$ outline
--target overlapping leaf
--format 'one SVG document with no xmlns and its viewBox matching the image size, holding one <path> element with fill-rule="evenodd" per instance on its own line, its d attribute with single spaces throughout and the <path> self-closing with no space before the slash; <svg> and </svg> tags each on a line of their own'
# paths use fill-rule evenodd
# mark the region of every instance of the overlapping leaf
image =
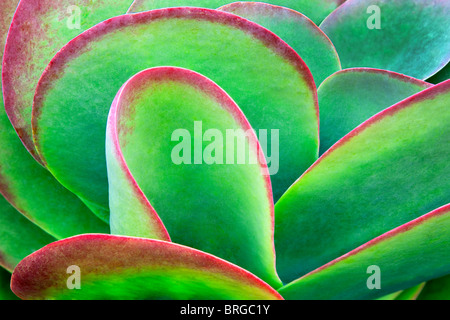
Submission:
<svg viewBox="0 0 450 320">
<path fill-rule="evenodd" d="M 170 67 L 161 67 L 146 70 L 131 78 L 119 91 L 109 114 L 107 137 L 108 178 L 110 187 L 111 231 L 116 234 L 155 238 L 168 240 L 167 231 L 174 242 L 190 246 L 215 255 L 236 264 L 257 275 L 275 287 L 281 284 L 276 274 L 273 238 L 273 205 L 269 175 L 263 154 L 256 137 L 243 113 L 225 92 L 210 80 L 197 73 L 185 69 Z"/>
<path fill-rule="evenodd" d="M 339 58 L 333 45 L 326 35 L 309 19 L 305 16 L 293 10 L 283 7 L 257 2 L 237 2 L 218 8 L 221 10 L 235 14 L 259 24 L 273 32 L 289 44 L 300 56 L 303 59 L 313 75 L 316 85 L 318 85 L 327 77 L 333 73 L 341 69 L 340 66 Z"/>
<path fill-rule="evenodd" d="M 5 51 L 4 64 L 2 79 L 3 83 L 5 104 L 8 115 L 23 143 L 35 158 L 40 161 L 36 153 L 32 138 L 31 123 L 31 114 L 34 94 L 39 78 L 53 56 L 68 42 L 83 31 L 106 19 L 125 13 L 131 4 L 132 0 L 45 0 L 21 0 L 14 17 Z"/>
<path fill-rule="evenodd" d="M 310 18 L 314 23 L 319 24 L 324 18 L 345 1 L 346 0 L 316 0 L 312 1 L 308 0 L 270 0 L 265 2 L 275 5 L 287 7 L 302 13 Z M 230 3 L 230 0 L 135 0 L 130 8 L 129 12 L 138 12 L 168 7 L 187 6 L 204 7 L 214 9 Z M 250 2 L 248 1 L 239 1 L 242 2 Z"/>
<path fill-rule="evenodd" d="M 92 213 L 76 196 L 68 191 L 55 180 L 52 175 L 35 161 L 26 150 L 17 136 L 9 120 L 3 107 L 3 99 L 0 100 L 0 192 L 14 207 L 49 233 L 58 238 L 62 238 L 81 233 L 94 232 L 107 232 L 109 228 L 96 217 Z M 0 43 L 4 44 L 11 19 L 18 2 L 9 0 L 2 3 L 2 9 L 0 13 Z M 6 230 L 11 228 L 10 232 L 19 232 L 19 228 L 15 229 L 12 225 L 1 225 Z M 0 53 L 0 60 L 3 55 L 3 44 Z M 20 220 L 21 217 L 14 218 Z"/>
<path fill-rule="evenodd" d="M 450 1 L 432 0 L 364 0 L 354 1 L 347 1 L 325 19 L 320 27 L 330 38 L 338 52 L 343 68 L 366 67 L 384 69 L 408 75 L 420 79 L 426 79 L 434 74 L 446 65 L 450 59 L 450 5 Z"/>
<path fill-rule="evenodd" d="M 282 299 L 275 290 L 253 275 L 238 267 L 208 254 L 186 247 L 164 241 L 106 235 L 82 235 L 56 242 L 45 247 L 24 259 L 14 271 L 11 286 L 14 293 L 22 299 L 186 299 Z M 66 286 L 70 276 L 66 269 L 72 266 L 77 266 L 72 269 L 81 272 L 81 289 L 71 290 Z"/>
<path fill-rule="evenodd" d="M 31 222 L 14 209 L 1 195 L 0 197 L 0 266 L 12 272 L 14 268 L 23 258 L 51 242 L 56 240 Z"/>
<path fill-rule="evenodd" d="M 450 98 L 450 80 L 423 91 L 387 109 L 366 121 L 343 138 L 324 154 L 283 196 L 275 206 L 276 225 L 275 240 L 277 252 L 277 268 L 282 280 L 289 281 L 317 268 L 331 260 L 338 257 L 381 234 L 401 225 L 447 203 L 449 198 L 450 182 L 444 178 L 450 176 L 450 128 L 448 124 L 450 120 L 448 105 Z"/>
<path fill-rule="evenodd" d="M 450 205 L 446 205 L 378 237 L 371 241 L 280 289 L 280 293 L 287 299 L 370 299 L 379 297 L 387 293 L 405 289 L 431 279 L 448 274 L 450 270 L 450 260 L 446 259 L 450 254 L 450 248 L 448 244 L 450 240 L 450 235 L 448 231 L 450 226 Z M 371 282 L 370 275 L 374 272 L 379 272 L 379 288 L 370 287 Z M 373 266 L 377 268 L 368 269 Z"/>
<path fill-rule="evenodd" d="M 432 86 L 432 85 L 423 81 L 388 71 L 368 68 L 355 68 L 353 69 L 347 69 L 336 73 L 331 76 L 319 87 L 318 92 L 320 111 L 320 154 L 322 154 L 340 139 L 360 124 L 379 112 L 392 105 L 412 95 Z"/>
<path fill-rule="evenodd" d="M 73 40 L 57 54 L 43 75 L 38 86 L 33 110 L 34 116 L 34 137 L 40 155 L 50 170 L 64 185 L 77 194 L 93 207 L 99 207 L 98 213 L 102 215 L 107 209 L 108 197 L 105 154 L 105 132 L 107 113 L 115 95 L 125 81 L 138 72 L 149 67 L 169 65 L 187 68 L 201 73 L 220 85 L 239 105 L 255 130 L 263 129 L 267 132 L 268 150 L 275 149 L 279 141 L 279 171 L 274 164 L 272 179 L 276 199 L 316 158 L 318 151 L 318 125 L 316 89 L 311 75 L 306 66 L 296 53 L 280 39 L 263 27 L 232 14 L 202 8 L 171 8 L 117 17 L 96 26 Z M 292 136 L 296 136 L 296 143 L 292 144 Z"/>
</svg>

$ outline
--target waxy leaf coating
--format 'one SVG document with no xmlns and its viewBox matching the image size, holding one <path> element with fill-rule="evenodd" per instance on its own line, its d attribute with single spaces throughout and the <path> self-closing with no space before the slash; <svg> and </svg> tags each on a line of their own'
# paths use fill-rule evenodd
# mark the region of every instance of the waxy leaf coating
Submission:
<svg viewBox="0 0 450 320">
<path fill-rule="evenodd" d="M 194 299 L 200 300 L 223 299 L 282 299 L 276 291 L 252 274 L 230 263 L 208 254 L 183 246 L 158 240 L 107 235 L 82 235 L 52 243 L 24 259 L 14 270 L 11 287 L 14 293 L 22 299 L 179 299 L 187 300 Z M 81 276 L 81 289 L 68 290 L 67 283 L 70 276 L 67 272 L 67 267 L 77 266 Z"/>
<path fill-rule="evenodd" d="M 303 59 L 313 75 L 316 85 L 318 85 L 327 77 L 333 73 L 341 69 L 340 66 L 339 58 L 333 45 L 326 35 L 309 19 L 305 16 L 293 10 L 287 8 L 259 2 L 236 2 L 219 8 L 219 10 L 235 14 L 259 24 L 273 32 L 290 45 L 300 56 Z"/>
<path fill-rule="evenodd" d="M 381 234 L 401 225 L 447 203 L 450 195 L 450 180 L 444 178 L 450 176 L 450 111 L 448 107 L 450 99 L 450 81 L 446 81 L 410 97 L 372 117 L 341 139 L 312 165 L 286 193 L 275 206 L 275 241 L 277 253 L 277 269 L 282 280 L 290 281 L 338 257 Z"/>
<path fill-rule="evenodd" d="M 108 226 L 100 220 L 74 195 L 57 182 L 51 174 L 34 160 L 23 146 L 8 118 L 3 105 L 3 99 L 0 100 L 0 193 L 19 211 L 47 232 L 58 238 L 63 238 L 82 233 L 97 232 L 108 232 Z M 2 2 L 0 13 L 0 61 L 3 56 L 3 49 L 9 26 L 18 1 L 7 0 Z M 7 232 L 19 232 L 21 223 L 32 225 L 23 217 L 14 217 L 11 212 L 11 219 L 16 219 L 18 224 L 16 228 L 2 220 L 2 227 Z M 39 228 L 23 227 L 31 232 L 26 237 L 32 238 L 32 234 L 40 235 L 46 232 L 33 232 L 29 229 L 37 229 Z M 10 244 L 11 239 L 0 238 L 0 246 Z M 22 252 L 17 252 L 21 257 Z M 12 212 L 13 209 L 6 209 Z"/>
<path fill-rule="evenodd" d="M 384 109 L 412 95 L 432 86 L 432 85 L 423 81 L 388 71 L 368 68 L 356 68 L 339 71 L 327 78 L 318 89 L 318 93 L 320 109 L 320 154 L 322 154 L 340 139 L 360 124 Z"/>
<path fill-rule="evenodd" d="M 242 112 L 232 99 L 212 81 L 197 73 L 185 69 L 170 67 L 161 67 L 146 70 L 134 76 L 119 90 L 110 111 L 107 130 L 107 157 L 110 192 L 111 230 L 113 234 L 154 238 L 168 240 L 168 232 L 173 241 L 210 253 L 236 264 L 255 274 L 275 287 L 282 285 L 276 274 L 273 238 L 273 203 L 268 169 L 256 136 Z"/>
<path fill-rule="evenodd" d="M 275 199 L 283 193 L 288 187 L 318 156 L 318 117 L 316 88 L 310 72 L 297 53 L 283 41 L 265 28 L 235 15 L 215 10 L 196 8 L 170 8 L 112 18 L 90 29 L 73 40 L 57 54 L 44 73 L 37 88 L 33 109 L 33 129 L 37 150 L 48 168 L 62 184 L 79 196 L 106 220 L 108 215 L 108 197 L 105 152 L 105 132 L 108 110 L 118 90 L 131 76 L 149 67 L 170 65 L 194 70 L 213 80 L 235 100 L 257 132 L 261 129 L 268 132 L 268 150 L 279 144 L 279 170 L 271 176 Z"/>
<path fill-rule="evenodd" d="M 448 274 L 450 270 L 450 248 L 448 244 L 450 240 L 450 205 L 446 205 L 380 236 L 335 260 L 291 283 L 280 289 L 279 291 L 285 299 L 373 299 L 389 293 L 408 288 L 434 278 Z M 379 272 L 379 285 L 377 289 L 369 287 L 378 280 L 369 278 Z"/>
<path fill-rule="evenodd" d="M 270 0 L 265 2 L 275 5 L 287 7 L 302 13 L 312 20 L 314 23 L 319 24 L 335 9 L 346 0 L 313 0 L 315 1 L 307 0 Z M 233 1 L 227 0 L 135 0 L 129 10 L 129 12 L 138 12 L 169 7 L 187 6 L 202 7 L 216 9 L 221 6 L 228 4 Z M 238 1 L 241 2 L 252 2 L 250 1 Z"/>
<path fill-rule="evenodd" d="M 33 0 L 21 0 L 13 19 L 5 51 L 2 80 L 3 81 L 5 105 L 8 115 L 19 136 L 30 153 L 35 157 L 37 161 L 41 161 L 36 152 L 32 137 L 31 119 L 33 98 L 38 81 L 42 73 L 54 55 L 68 42 L 85 30 L 106 19 L 125 13 L 131 4 L 131 0 Z"/>
<path fill-rule="evenodd" d="M 361 0 L 357 1 L 347 1 L 325 19 L 319 27 L 328 35 L 335 46 L 341 60 L 342 68 L 365 67 L 384 69 L 404 74 L 419 79 L 426 79 L 441 69 L 450 61 L 450 2 L 442 0 Z"/>
</svg>

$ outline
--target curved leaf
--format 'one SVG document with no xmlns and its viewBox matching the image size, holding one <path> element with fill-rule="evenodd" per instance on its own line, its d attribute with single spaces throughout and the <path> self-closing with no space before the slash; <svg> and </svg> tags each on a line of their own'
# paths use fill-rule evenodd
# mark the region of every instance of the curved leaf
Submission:
<svg viewBox="0 0 450 320">
<path fill-rule="evenodd" d="M 23 258 L 53 241 L 55 241 L 55 239 L 27 219 L 18 212 L 0 195 L 0 265 L 11 272 L 14 268 Z"/>
<path fill-rule="evenodd" d="M 450 272 L 450 261 L 444 257 L 450 256 L 450 235 L 448 231 L 450 227 L 450 204 L 449 204 L 380 236 L 322 267 L 283 287 L 279 291 L 285 299 L 373 299 L 395 291 L 405 289 L 436 277 L 442 276 Z M 370 279 L 377 271 L 379 275 L 379 288 L 368 288 L 375 280 Z"/>
<path fill-rule="evenodd" d="M 324 20 L 320 27 L 330 38 L 335 46 L 340 57 L 343 68 L 364 67 L 383 69 L 405 74 L 420 79 L 427 79 L 445 66 L 450 61 L 450 30 L 448 26 L 450 22 L 450 2 L 438 0 L 362 0 L 358 1 L 347 1 Z"/>
<path fill-rule="evenodd" d="M 240 109 L 222 89 L 205 77 L 189 70 L 171 67 L 147 69 L 133 77 L 119 90 L 109 115 L 107 133 L 107 156 L 110 191 L 111 233 L 168 240 L 167 232 L 155 212 L 159 214 L 174 242 L 190 246 L 215 255 L 234 263 L 254 273 L 270 284 L 277 286 L 281 284 L 276 274 L 273 238 L 273 206 L 270 181 L 266 164 L 256 136 Z"/>
<path fill-rule="evenodd" d="M 266 2 L 275 5 L 287 7 L 302 13 L 312 20 L 314 23 L 318 24 L 327 16 L 341 4 L 346 0 L 313 0 L 315 1 L 307 0 L 269 0 Z M 129 12 L 138 12 L 169 7 L 188 6 L 202 7 L 214 9 L 230 3 L 230 0 L 135 0 L 130 8 Z M 239 1 L 242 2 L 250 2 L 248 1 Z"/>
<path fill-rule="evenodd" d="M 45 0 L 21 0 L 14 17 L 5 50 L 3 73 L 2 77 L 4 92 L 5 106 L 9 117 L 19 136 L 32 155 L 40 162 L 32 140 L 31 121 L 31 115 L 34 93 L 40 76 L 53 56 L 68 42 L 83 31 L 106 19 L 126 12 L 132 2 L 132 0 Z"/>
<path fill-rule="evenodd" d="M 310 70 L 314 78 L 316 84 L 318 85 L 327 77 L 333 73 L 341 69 L 339 58 L 333 45 L 326 35 L 307 17 L 293 10 L 283 7 L 257 2 L 236 2 L 222 7 L 217 10 L 219 10 L 235 14 L 252 21 L 268 29 L 276 34 L 290 45 L 300 56 L 304 61 Z"/>
<path fill-rule="evenodd" d="M 63 184 L 78 195 L 105 217 L 108 206 L 108 197 L 105 152 L 105 127 L 109 108 L 118 90 L 134 74 L 149 67 L 170 65 L 194 70 L 210 78 L 224 89 L 240 106 L 256 131 L 262 129 L 268 131 L 267 141 L 275 140 L 273 144 L 268 143 L 268 150 L 275 149 L 279 142 L 279 155 L 275 152 L 274 161 L 268 165 L 273 171 L 272 179 L 275 197 L 280 194 L 316 159 L 318 151 L 318 125 L 316 89 L 310 72 L 295 51 L 272 33 L 258 25 L 235 15 L 214 10 L 195 8 L 171 8 L 117 17 L 96 26 L 73 40 L 57 54 L 43 75 L 37 89 L 33 111 L 34 138 L 39 153 L 49 169 Z M 292 136 L 296 136 L 296 143 L 292 144 Z"/>
<path fill-rule="evenodd" d="M 431 84 L 399 74 L 388 71 L 368 68 L 356 68 L 340 71 L 327 78 L 318 89 L 318 94 L 320 109 L 320 154 L 322 154 L 340 139 L 360 124 L 379 112 L 392 105 L 412 95 L 432 86 Z"/>
<path fill-rule="evenodd" d="M 436 279 L 427 282 L 424 288 L 417 299 L 418 300 L 450 300 L 450 275 L 446 275 L 446 276 Z"/>
<path fill-rule="evenodd" d="M 444 178 L 450 176 L 450 114 L 448 106 L 450 99 L 450 80 L 412 96 L 374 116 L 348 134 L 324 154 L 286 193 L 275 206 L 276 228 L 275 239 L 277 254 L 277 268 L 282 280 L 292 280 L 340 256 L 377 236 L 447 203 L 450 195 L 450 180 Z"/>
<path fill-rule="evenodd" d="M 164 241 L 106 235 L 82 235 L 56 242 L 47 246 L 24 259 L 16 268 L 13 274 L 11 288 L 16 295 L 23 299 L 171 299 L 256 299 L 281 299 L 275 290 L 245 270 L 213 256 L 193 249 Z M 81 276 L 81 289 L 71 290 L 66 287 L 70 276 L 67 272 L 69 266 L 78 266 Z"/>
<path fill-rule="evenodd" d="M 9 120 L 3 107 L 3 99 L 0 100 L 0 192 L 14 207 L 47 232 L 56 237 L 62 238 L 81 233 L 94 232 L 108 232 L 108 227 L 92 214 L 76 196 L 67 190 L 55 180 L 51 174 L 36 162 L 24 148 Z M 18 2 L 9 0 L 2 3 L 2 9 L 0 13 L 0 44 L 4 44 L 10 22 Z M 0 61 L 3 55 L 3 45 L 1 45 Z M 12 226 L 3 225 L 7 229 Z"/>
</svg>

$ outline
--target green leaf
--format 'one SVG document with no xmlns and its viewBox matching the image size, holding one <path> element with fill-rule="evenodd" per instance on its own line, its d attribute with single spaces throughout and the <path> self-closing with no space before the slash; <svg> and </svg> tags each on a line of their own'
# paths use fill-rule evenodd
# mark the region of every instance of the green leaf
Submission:
<svg viewBox="0 0 450 320">
<path fill-rule="evenodd" d="M 110 191 L 111 231 L 115 234 L 154 238 L 168 240 L 167 230 L 174 241 L 215 255 L 249 270 L 273 286 L 282 285 L 276 274 L 273 238 L 273 204 L 268 169 L 257 138 L 241 110 L 222 89 L 210 80 L 189 70 L 171 67 L 147 69 L 131 78 L 119 91 L 110 111 L 107 130 L 107 156 Z M 159 216 L 167 229 L 162 225 Z"/>
<path fill-rule="evenodd" d="M 35 0 L 21 0 L 16 12 L 5 50 L 3 79 L 5 105 L 8 115 L 19 136 L 30 153 L 39 161 L 32 138 L 31 117 L 33 98 L 39 78 L 53 56 L 68 42 L 85 30 L 106 19 L 125 13 L 131 4 L 132 0 Z"/>
<path fill-rule="evenodd" d="M 450 300 L 450 275 L 446 275 L 446 276 L 436 279 L 427 282 L 424 288 L 417 299 L 418 300 Z"/>
<path fill-rule="evenodd" d="M 392 105 L 412 95 L 432 86 L 431 84 L 399 74 L 388 71 L 368 68 L 355 68 L 337 72 L 324 81 L 318 90 L 318 94 L 320 109 L 320 154 L 322 154 L 340 139 L 360 124 L 379 112 Z"/>
<path fill-rule="evenodd" d="M 14 293 L 22 299 L 133 299 L 181 299 L 185 300 L 240 299 L 282 299 L 275 290 L 250 273 L 232 264 L 208 254 L 186 247 L 164 241 L 106 235 L 81 235 L 51 244 L 24 259 L 16 268 L 13 274 L 11 287 Z M 67 283 L 76 284 L 77 268 L 80 273 L 80 289 L 68 289 Z M 72 266 L 77 266 L 70 270 L 72 275 L 66 270 Z"/>
<path fill-rule="evenodd" d="M 413 287 L 402 291 L 395 299 L 396 300 L 416 300 L 419 295 L 423 289 L 426 283 L 424 282 L 425 283 L 421 283 Z"/>
<path fill-rule="evenodd" d="M 450 80 L 412 96 L 374 116 L 348 134 L 324 154 L 286 193 L 275 206 L 276 227 L 275 240 L 277 255 L 277 269 L 282 280 L 291 281 L 309 272 L 384 233 L 447 203 L 450 195 L 450 180 L 444 178 L 450 176 L 450 114 L 448 106 L 450 99 Z"/>
<path fill-rule="evenodd" d="M 450 235 L 448 231 L 450 227 L 450 204 L 448 204 L 378 237 L 337 259 L 291 283 L 279 290 L 280 294 L 286 299 L 371 299 L 383 296 L 387 293 L 409 288 L 420 283 L 450 273 L 450 262 L 447 258 L 450 254 Z M 376 282 L 375 278 L 378 271 L 379 286 L 374 288 L 371 286 Z M 374 266 L 378 268 L 369 269 Z"/>
<path fill-rule="evenodd" d="M 0 265 L 11 272 L 14 268 L 23 258 L 51 242 L 56 240 L 37 226 L 32 223 L 16 210 L 0 195 Z"/>
<path fill-rule="evenodd" d="M 62 238 L 82 233 L 95 232 L 108 232 L 108 226 L 93 215 L 91 211 L 73 194 L 56 181 L 51 174 L 33 159 L 23 146 L 12 126 L 3 107 L 3 99 L 0 99 L 0 193 L 19 211 L 47 232 L 58 238 Z M 10 22 L 18 1 L 8 0 L 2 4 L 2 9 L 0 13 L 0 43 L 3 49 Z M 4 51 L 0 50 L 0 61 Z M 12 227 L 9 225 L 3 225 L 7 229 Z"/>
<path fill-rule="evenodd" d="M 318 157 L 318 123 L 316 91 L 312 77 L 306 66 L 292 48 L 268 30 L 252 22 L 234 15 L 215 10 L 195 8 L 171 8 L 117 17 L 96 26 L 73 40 L 57 54 L 43 75 L 38 86 L 33 111 L 34 136 L 39 154 L 51 172 L 70 190 L 74 192 L 93 207 L 97 206 L 105 218 L 108 207 L 108 196 L 105 151 L 105 130 L 108 110 L 118 90 L 130 77 L 146 68 L 157 66 L 175 66 L 194 70 L 210 78 L 225 90 L 239 105 L 255 130 L 265 129 L 269 141 L 267 150 L 276 150 L 279 141 L 279 152 L 274 152 L 274 161 L 269 162 L 275 198 L 283 193 L 292 182 Z M 297 138 L 292 144 L 292 136 Z"/>
<path fill-rule="evenodd" d="M 327 36 L 307 17 L 291 9 L 258 2 L 236 2 L 219 8 L 219 10 L 232 13 L 257 23 L 273 32 L 290 45 L 300 56 L 304 61 L 310 70 L 317 86 L 327 77 L 333 73 L 341 69 L 338 55 L 333 45 Z"/>
<path fill-rule="evenodd" d="M 312 20 L 314 23 L 319 24 L 327 16 L 341 4 L 346 0 L 313 0 L 315 1 L 307 0 L 270 0 L 265 2 L 275 5 L 287 7 L 302 13 Z M 187 6 L 202 7 L 214 9 L 230 3 L 230 0 L 135 0 L 130 8 L 129 12 L 138 12 L 169 7 Z M 248 1 L 239 1 L 242 2 L 250 2 Z"/>
<path fill-rule="evenodd" d="M 450 59 L 450 2 L 438 0 L 361 0 L 359 1 L 347 1 L 324 20 L 320 27 L 330 38 L 336 48 L 342 63 L 342 68 L 365 67 L 384 69 L 404 74 L 420 79 L 427 79 L 445 66 Z"/>
<path fill-rule="evenodd" d="M 18 300 L 18 297 L 14 295 L 10 288 L 10 284 L 11 274 L 7 271 L 4 269 L 0 267 L 0 301 L 7 300 Z"/>
</svg>

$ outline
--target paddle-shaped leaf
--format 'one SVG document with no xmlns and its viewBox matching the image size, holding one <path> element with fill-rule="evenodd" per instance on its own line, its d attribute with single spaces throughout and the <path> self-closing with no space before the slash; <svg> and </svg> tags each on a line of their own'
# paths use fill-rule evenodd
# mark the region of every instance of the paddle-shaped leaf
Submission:
<svg viewBox="0 0 450 320">
<path fill-rule="evenodd" d="M 450 256 L 450 235 L 448 231 L 450 227 L 450 205 L 446 205 L 380 236 L 337 259 L 293 282 L 278 290 L 285 299 L 373 299 L 395 291 L 405 289 L 431 279 L 448 274 L 450 270 L 450 260 L 445 257 Z M 376 287 L 371 287 L 379 281 Z"/>
<path fill-rule="evenodd" d="M 282 299 L 275 290 L 250 273 L 232 264 L 208 254 L 186 247 L 164 241 L 106 235 L 82 235 L 52 243 L 24 259 L 16 268 L 12 277 L 12 289 L 15 294 L 23 299 L 184 299 Z M 66 269 L 74 265 L 73 270 L 79 270 L 81 289 L 71 290 L 67 287 L 69 275 Z"/>
<path fill-rule="evenodd" d="M 318 86 L 326 77 L 341 69 L 340 66 L 339 58 L 333 45 L 326 35 L 307 17 L 293 10 L 283 7 L 257 2 L 237 2 L 218 8 L 220 10 L 232 13 L 257 23 L 268 29 L 276 34 L 290 45 L 300 56 L 303 59 L 313 75 L 315 82 Z"/>
<path fill-rule="evenodd" d="M 56 240 L 37 226 L 32 223 L 16 210 L 0 195 L 0 266 L 12 272 L 14 268 L 23 258 L 51 242 Z"/>
<path fill-rule="evenodd" d="M 316 89 L 310 72 L 295 51 L 279 38 L 261 26 L 232 14 L 214 10 L 195 8 L 171 8 L 117 17 L 95 26 L 72 41 L 57 54 L 41 78 L 36 94 L 33 110 L 34 138 L 40 155 L 51 172 L 67 187 L 78 195 L 101 215 L 105 218 L 108 208 L 108 196 L 105 151 L 105 130 L 108 110 L 118 90 L 131 76 L 149 67 L 170 65 L 194 70 L 208 77 L 219 85 L 239 104 L 255 130 L 263 129 L 267 133 L 268 150 L 275 150 L 279 143 L 279 151 L 271 155 L 274 161 L 268 161 L 276 199 L 318 156 L 318 125 Z"/>
<path fill-rule="evenodd" d="M 23 146 L 12 126 L 3 107 L 3 99 L 0 100 L 0 192 L 14 207 L 49 233 L 58 238 L 63 238 L 81 233 L 96 232 L 108 232 L 108 226 L 103 223 L 73 194 L 67 190 L 56 181 L 53 176 L 33 159 Z M 0 61 L 3 56 L 3 50 L 8 28 L 18 1 L 7 0 L 2 2 L 2 7 L 0 11 Z M 12 232 L 18 232 L 18 229 L 13 228 L 8 224 L 3 224 L 0 228 Z M 4 240 L 0 238 L 0 247 Z M 35 233 L 30 231 L 29 237 Z M 21 216 L 14 219 L 20 220 Z"/>
<path fill-rule="evenodd" d="M 276 274 L 273 238 L 273 206 L 268 169 L 256 136 L 241 110 L 225 92 L 210 80 L 189 70 L 171 67 L 147 69 L 133 77 L 119 90 L 109 115 L 107 133 L 107 156 L 110 191 L 111 231 L 115 234 L 163 239 L 168 239 L 167 233 L 156 212 L 159 214 L 173 241 L 213 254 L 238 265 L 254 273 L 270 284 L 276 287 L 281 284 Z"/>
<path fill-rule="evenodd" d="M 384 69 L 408 75 L 420 79 L 426 79 L 434 74 L 446 65 L 450 59 L 450 2 L 439 0 L 360 0 L 358 1 L 347 1 L 325 19 L 320 27 L 330 38 L 338 52 L 343 68 L 366 67 Z"/>
<path fill-rule="evenodd" d="M 9 117 L 23 143 L 35 158 L 40 161 L 33 144 L 31 128 L 31 114 L 34 94 L 39 78 L 52 57 L 68 42 L 83 31 L 108 18 L 125 13 L 133 0 L 47 0 L 21 0 L 17 10 L 10 31 L 5 51 L 3 74 L 4 97 L 6 109 Z"/>
<path fill-rule="evenodd" d="M 450 112 L 448 106 L 450 99 L 450 80 L 412 96 L 374 116 L 348 134 L 325 153 L 283 196 L 275 206 L 276 227 L 275 238 L 277 254 L 277 268 L 282 280 L 292 280 L 338 257 L 381 234 L 401 225 L 447 203 L 450 195 L 450 180 L 446 179 L 450 174 Z"/>
<path fill-rule="evenodd" d="M 320 154 L 322 154 L 340 139 L 360 124 L 379 112 L 392 105 L 433 85 L 429 83 L 399 74 L 383 70 L 364 68 L 356 68 L 340 71 L 327 78 L 318 89 L 318 93 L 320 109 Z"/>
<path fill-rule="evenodd" d="M 287 7 L 302 13 L 312 20 L 314 23 L 319 24 L 322 20 L 342 3 L 346 0 L 313 0 L 315 1 L 307 0 L 270 0 L 265 2 L 275 5 Z M 169 7 L 186 6 L 204 7 L 207 8 L 215 9 L 219 7 L 230 3 L 230 0 L 135 0 L 130 8 L 129 12 L 139 12 L 156 9 Z M 239 1 L 242 2 L 250 2 L 248 1 Z"/>
</svg>

